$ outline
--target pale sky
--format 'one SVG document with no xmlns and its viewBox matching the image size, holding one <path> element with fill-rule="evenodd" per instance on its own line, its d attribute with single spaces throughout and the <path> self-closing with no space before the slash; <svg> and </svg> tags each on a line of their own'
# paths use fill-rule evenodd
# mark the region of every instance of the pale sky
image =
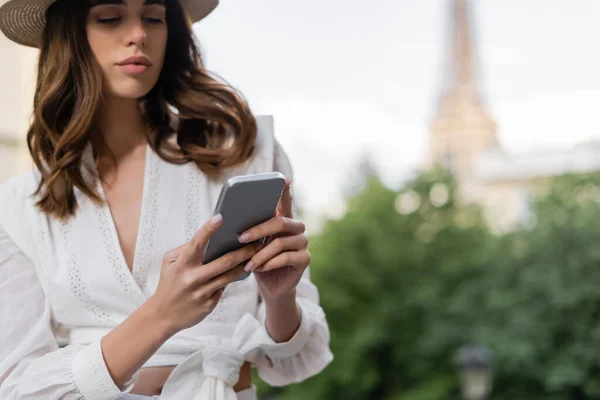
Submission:
<svg viewBox="0 0 600 400">
<path fill-rule="evenodd" d="M 370 150 L 378 168 L 387 183 L 394 186 L 423 160 L 430 121 L 434 114 L 442 80 L 447 49 L 448 0 L 251 0 L 223 0 L 214 14 L 195 26 L 209 68 L 243 92 L 255 114 L 270 114 L 274 116 L 276 136 L 288 153 L 294 166 L 297 189 L 308 212 L 319 213 L 336 208 L 343 183 L 352 176 L 354 164 L 361 150 Z M 540 151 L 544 148 L 561 148 L 594 138 L 600 138 L 600 0 L 472 0 L 482 80 L 491 114 L 498 123 L 501 143 L 511 152 Z"/>
</svg>

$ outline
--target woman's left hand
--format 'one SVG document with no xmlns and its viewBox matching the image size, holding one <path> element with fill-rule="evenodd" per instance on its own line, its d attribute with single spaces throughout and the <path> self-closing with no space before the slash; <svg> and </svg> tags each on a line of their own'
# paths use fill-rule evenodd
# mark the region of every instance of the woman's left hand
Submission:
<svg viewBox="0 0 600 400">
<path fill-rule="evenodd" d="M 265 238 L 269 238 L 263 249 L 250 259 L 246 267 L 254 273 L 263 297 L 274 299 L 289 293 L 293 293 L 303 274 L 310 263 L 310 254 L 307 248 L 308 244 L 308 239 L 305 234 L 305 225 L 300 221 L 293 219 L 292 204 L 292 198 L 290 192 L 290 181 L 287 179 L 285 188 L 277 208 L 275 217 L 263 223 L 252 228 L 240 236 L 240 241 L 246 243 Z"/>
</svg>

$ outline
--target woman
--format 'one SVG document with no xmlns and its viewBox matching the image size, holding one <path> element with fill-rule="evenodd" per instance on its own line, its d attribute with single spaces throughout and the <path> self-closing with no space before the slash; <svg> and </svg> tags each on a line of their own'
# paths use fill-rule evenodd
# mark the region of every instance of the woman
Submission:
<svg viewBox="0 0 600 400">
<path fill-rule="evenodd" d="M 303 224 L 293 218 L 289 179 L 275 217 L 239 238 L 250 243 L 262 237 L 275 237 L 266 246 L 249 246 L 202 266 L 199 255 L 209 239 L 222 223 L 222 216 L 211 216 L 224 179 L 230 176 L 279 170 L 290 178 L 290 167 L 284 152 L 267 129 L 260 129 L 243 99 L 234 90 L 205 72 L 190 27 L 215 9 L 218 0 L 10 0 L 0 8 L 0 31 L 19 44 L 41 48 L 33 117 L 27 140 L 36 171 L 14 178 L 0 187 L 0 317 L 6 328 L 0 331 L 0 399 L 73 399 L 100 400 L 136 398 L 187 399 L 256 399 L 251 377 L 252 364 L 265 381 L 275 386 L 301 381 L 321 371 L 332 360 L 327 323 L 307 269 L 310 258 Z M 229 284 L 246 269 L 255 272 L 246 280 Z M 64 333 L 69 343 L 60 349 L 55 338 Z"/>
</svg>

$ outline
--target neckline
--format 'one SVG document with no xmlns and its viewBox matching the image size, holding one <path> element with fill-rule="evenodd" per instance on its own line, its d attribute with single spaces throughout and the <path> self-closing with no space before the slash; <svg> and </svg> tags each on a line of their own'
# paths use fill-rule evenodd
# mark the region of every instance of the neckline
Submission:
<svg viewBox="0 0 600 400">
<path fill-rule="evenodd" d="M 145 150 L 144 173 L 141 204 L 139 212 L 139 220 L 136 234 L 134 254 L 130 271 L 123 251 L 112 211 L 106 199 L 106 195 L 95 163 L 93 159 L 93 150 L 90 142 L 88 146 L 91 157 L 92 171 L 95 175 L 95 182 L 96 190 L 103 202 L 98 208 L 97 216 L 105 221 L 98 221 L 108 228 L 108 234 L 106 246 L 109 253 L 113 253 L 117 257 L 110 257 L 112 265 L 119 275 L 127 275 L 127 285 L 132 284 L 137 288 L 137 292 L 143 294 L 143 288 L 147 279 L 147 273 L 149 268 L 147 264 L 151 258 L 147 253 L 149 247 L 143 244 L 148 241 L 147 235 L 152 234 L 152 226 L 148 222 L 149 213 L 150 193 L 156 192 L 156 188 L 150 187 L 156 185 L 155 179 L 156 173 L 156 161 L 151 146 L 147 144 Z"/>
</svg>

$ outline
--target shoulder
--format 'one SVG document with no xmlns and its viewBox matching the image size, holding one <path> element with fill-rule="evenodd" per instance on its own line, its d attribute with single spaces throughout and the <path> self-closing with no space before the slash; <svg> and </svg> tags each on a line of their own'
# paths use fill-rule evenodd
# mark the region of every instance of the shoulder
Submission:
<svg viewBox="0 0 600 400">
<path fill-rule="evenodd" d="M 32 198 L 36 190 L 39 183 L 39 174 L 32 171 L 30 172 L 15 176 L 0 184 L 0 213 L 7 211 L 16 207 L 24 207 L 28 202 L 32 202 Z"/>
<path fill-rule="evenodd" d="M 28 220 L 37 212 L 34 195 L 39 181 L 39 174 L 34 172 L 29 172 L 11 178 L 0 185 L 0 224 L 9 235 L 14 237 L 17 242 L 24 237 L 23 225 L 31 225 Z"/>
<path fill-rule="evenodd" d="M 258 154 L 262 154 L 266 155 L 272 153 L 275 143 L 274 121 L 272 116 L 268 115 L 261 116 L 256 116 L 257 131 L 257 135 L 255 144 L 255 148 Z"/>
<path fill-rule="evenodd" d="M 280 172 L 287 178 L 293 180 L 293 170 L 292 165 L 288 156 L 284 149 L 279 142 L 275 139 L 273 166 L 273 170 Z"/>
<path fill-rule="evenodd" d="M 274 126 L 274 122 L 272 116 L 257 116 L 257 122 L 258 130 L 256 143 L 257 153 L 264 159 L 269 161 L 269 171 L 275 170 L 281 172 L 285 175 L 291 174 L 291 164 L 288 156 L 284 149 L 276 137 Z"/>
<path fill-rule="evenodd" d="M 254 152 L 251 158 L 241 165 L 224 171 L 224 176 L 225 180 L 230 177 L 238 175 L 264 173 L 273 171 L 274 162 L 277 143 L 275 137 L 273 117 L 268 114 L 263 116 L 255 116 L 257 127 L 257 134 L 254 145 Z"/>
<path fill-rule="evenodd" d="M 267 172 L 278 171 L 288 178 L 292 179 L 293 175 L 292 166 L 288 156 L 284 149 L 276 137 L 274 127 L 274 122 L 272 116 L 257 116 L 257 123 L 258 131 L 257 138 L 257 142 L 256 146 L 258 155 L 265 162 L 263 172 Z"/>
<path fill-rule="evenodd" d="M 251 160 L 251 164 L 259 164 L 260 172 L 267 172 L 273 162 L 275 142 L 274 122 L 272 116 L 267 115 L 265 116 L 256 116 L 257 130 L 257 134 L 255 144 L 254 155 Z"/>
</svg>

